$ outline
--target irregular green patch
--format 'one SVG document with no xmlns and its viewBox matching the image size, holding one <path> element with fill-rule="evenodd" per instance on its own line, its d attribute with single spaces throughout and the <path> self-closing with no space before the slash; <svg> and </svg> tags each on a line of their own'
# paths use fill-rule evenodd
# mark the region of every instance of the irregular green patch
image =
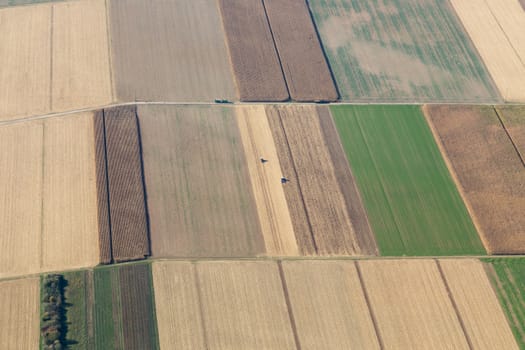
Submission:
<svg viewBox="0 0 525 350">
<path fill-rule="evenodd" d="M 332 106 L 331 110 L 352 170 L 358 186 L 382 255 L 392 256 L 403 255 L 411 255 L 415 256 L 485 254 L 484 249 L 470 217 L 444 162 L 419 106 Z"/>
</svg>

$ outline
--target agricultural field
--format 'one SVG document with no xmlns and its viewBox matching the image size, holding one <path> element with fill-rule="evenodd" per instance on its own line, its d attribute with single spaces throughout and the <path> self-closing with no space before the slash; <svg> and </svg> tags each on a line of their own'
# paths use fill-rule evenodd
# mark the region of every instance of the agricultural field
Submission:
<svg viewBox="0 0 525 350">
<path fill-rule="evenodd" d="M 479 260 L 464 259 L 458 260 L 449 259 L 437 262 L 445 283 L 451 296 L 471 348 L 480 349 L 518 349 L 517 345 L 504 313 L 488 278 L 483 265 Z"/>
<path fill-rule="evenodd" d="M 467 204 L 487 251 L 491 254 L 516 254 L 525 252 L 525 239 L 523 235 L 525 224 L 523 213 L 525 209 L 525 174 L 522 161 L 503 127 L 499 116 L 493 106 L 426 106 L 426 113 L 436 139 L 441 146 Z"/>
<path fill-rule="evenodd" d="M 525 273 L 525 260 L 522 258 L 502 258 L 494 259 L 485 259 L 487 273 L 491 280 L 493 286 L 505 311 L 506 315 L 518 344 L 521 349 L 525 348 L 525 300 L 524 296 L 525 284 L 522 277 Z"/>
<path fill-rule="evenodd" d="M 241 102 L 242 101 L 284 101 L 290 99 L 278 54 L 275 47 L 272 33 L 270 29 L 262 0 L 218 0 L 234 73 Z"/>
<path fill-rule="evenodd" d="M 484 250 L 473 223 L 428 127 L 419 106 L 333 106 L 331 110 L 345 150 L 365 205 L 372 229 L 376 237 L 380 253 L 384 255 L 450 255 L 485 254 Z"/>
<path fill-rule="evenodd" d="M 264 0 L 265 9 L 278 53 L 291 99 L 295 101 L 330 101 L 337 100 L 338 94 L 316 32 L 307 4 L 304 0 Z"/>
<path fill-rule="evenodd" d="M 202 257 L 219 256 L 252 256 L 264 253 L 264 244 L 241 137 L 233 109 L 229 108 L 204 106 L 185 107 L 173 106 L 139 106 L 138 111 L 142 141 L 145 181 L 149 213 L 152 256 L 157 257 L 198 256 Z"/>
<path fill-rule="evenodd" d="M 79 114 L 0 126 L 0 166 L 5 172 L 0 181 L 0 197 L 5 199 L 0 208 L 0 244 L 4 252 L 0 258 L 1 264 L 0 277 L 95 265 L 99 263 L 97 197 L 93 118 L 93 113 L 88 112 Z"/>
<path fill-rule="evenodd" d="M 468 37 L 463 31 L 460 23 L 448 1 L 420 0 L 411 0 L 402 2 L 385 0 L 372 2 L 365 0 L 310 0 L 309 4 L 343 100 L 358 101 L 414 101 L 425 102 L 454 101 L 463 102 L 472 101 L 495 102 L 501 99 L 491 79 Z M 467 4 L 471 1 L 459 1 Z"/>
<path fill-rule="evenodd" d="M 290 179 L 290 184 L 285 185 L 285 194 L 291 209 L 292 221 L 296 227 L 295 232 L 300 235 L 297 239 L 304 254 L 337 255 L 362 255 L 373 254 L 377 251 L 373 237 L 368 226 L 366 215 L 362 209 L 359 197 L 354 197 L 350 202 L 346 201 L 352 196 L 343 194 L 345 190 L 354 191 L 351 186 L 342 188 L 338 178 L 346 176 L 348 181 L 348 168 L 341 168 L 334 165 L 330 151 L 337 151 L 339 145 L 327 146 L 329 142 L 338 142 L 337 138 L 325 138 L 319 115 L 325 113 L 312 106 L 267 106 L 267 114 L 277 147 L 279 159 L 286 177 Z M 307 231 L 300 228 L 307 222 Z"/>
<path fill-rule="evenodd" d="M 488 69 L 505 101 L 518 102 L 525 102 L 525 86 L 523 82 L 525 78 L 525 34 L 523 30 L 525 23 L 525 11 L 521 8 L 517 0 L 450 0 L 453 6 L 470 37 Z"/>
<path fill-rule="evenodd" d="M 235 87 L 219 11 L 214 0 L 175 1 L 155 0 L 146 1 L 140 0 L 108 1 L 110 34 L 112 45 L 112 58 L 116 93 L 118 100 L 130 102 L 135 101 L 212 101 L 216 98 L 236 100 Z"/>
<path fill-rule="evenodd" d="M 499 105 L 494 107 L 499 116 L 504 127 L 516 149 L 522 161 L 525 159 L 525 106 L 509 105 Z"/>
<path fill-rule="evenodd" d="M 3 349 L 37 349 L 39 345 L 39 336 L 40 332 L 39 321 L 39 294 L 40 286 L 39 277 L 7 281 L 0 281 L 0 298 L 2 302 L 0 306 L 0 338 Z"/>
</svg>

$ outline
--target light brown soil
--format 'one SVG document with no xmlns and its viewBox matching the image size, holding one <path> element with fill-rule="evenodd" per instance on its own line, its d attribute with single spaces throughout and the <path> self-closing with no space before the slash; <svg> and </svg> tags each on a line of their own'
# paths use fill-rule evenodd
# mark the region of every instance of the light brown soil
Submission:
<svg viewBox="0 0 525 350">
<path fill-rule="evenodd" d="M 40 333 L 39 324 L 39 309 L 40 305 L 39 290 L 40 282 L 39 278 L 33 278 L 10 281 L 0 282 L 0 298 L 3 302 L 0 305 L 0 337 L 3 349 L 37 349 L 39 346 Z"/>
<path fill-rule="evenodd" d="M 152 251 L 154 257 L 235 256 L 252 256 L 264 253 L 265 247 L 241 138 L 234 113 L 231 108 L 203 106 L 186 107 L 174 106 L 139 106 L 139 116 L 144 156 L 144 168 L 151 232 Z"/>
<path fill-rule="evenodd" d="M 291 306 L 297 328 L 301 349 L 305 350 L 330 349 L 380 349 L 379 343 L 356 269 L 353 261 L 289 261 L 282 264 Z"/>
<path fill-rule="evenodd" d="M 175 1 L 159 0 L 127 0 L 109 2 L 109 10 L 115 84 L 118 99 L 125 101 L 145 100 L 166 101 L 211 101 L 216 98 L 235 100 L 235 88 L 219 12 L 214 0 Z"/>
<path fill-rule="evenodd" d="M 84 107 L 105 105 L 112 101 L 112 91 L 107 28 L 105 0 L 84 0 L 80 1 L 64 2 L 53 4 L 53 13 L 52 46 L 53 50 L 52 69 L 53 74 L 52 81 L 52 109 L 56 111 L 76 109 Z"/>
<path fill-rule="evenodd" d="M 154 288 L 155 294 L 156 312 L 159 335 L 160 349 L 206 349 L 205 344 L 200 302 L 195 276 L 195 268 L 192 263 L 184 262 L 154 262 L 152 266 Z"/>
<path fill-rule="evenodd" d="M 485 0 L 450 0 L 453 6 L 492 76 L 504 99 L 508 101 L 525 101 L 525 64 L 525 53 L 520 59 L 519 55 L 525 48 L 520 48 L 525 37 L 523 29 L 524 15 L 515 1 Z"/>
<path fill-rule="evenodd" d="M 54 118 L 46 119 L 44 123 L 43 176 L 43 195 L 44 201 L 42 205 L 43 214 L 42 231 L 42 267 L 44 271 L 77 268 L 97 265 L 99 261 L 98 220 L 95 151 L 94 144 L 93 113 L 87 112 L 60 118 Z"/>
<path fill-rule="evenodd" d="M 282 66 L 291 98 L 297 101 L 314 101 L 318 100 L 333 101 L 339 97 L 327 63 L 320 45 L 318 37 L 307 6 L 305 0 L 264 0 L 265 7 Z"/>
<path fill-rule="evenodd" d="M 525 106 L 514 106 L 508 105 L 506 106 L 500 105 L 496 107 L 496 108 L 508 133 L 510 136 L 522 160 L 525 160 Z"/>
<path fill-rule="evenodd" d="M 250 176 L 263 236 L 265 241 L 266 253 L 270 255 L 298 255 L 298 248 L 288 207 L 280 179 L 283 173 L 280 166 L 273 138 L 263 106 L 245 106 L 236 108 L 237 123 L 246 155 L 246 159 Z M 265 163 L 261 162 L 261 157 L 265 159 Z"/>
<path fill-rule="evenodd" d="M 26 7 L 17 7 L 0 9 L 0 34 L 2 42 L 0 49 L 0 61 L 2 65 L 0 72 L 0 120 L 12 119 L 18 116 L 41 114 L 50 112 L 50 82 L 51 50 L 50 46 L 51 28 L 51 5 L 46 5 Z"/>
<path fill-rule="evenodd" d="M 519 349 L 501 307 L 488 279 L 483 266 L 479 260 L 441 260 L 439 263 L 444 273 L 445 278 L 465 328 L 474 348 L 479 349 Z"/>
<path fill-rule="evenodd" d="M 219 5 L 222 15 L 224 29 L 226 33 L 230 55 L 241 101 L 283 101 L 289 98 L 288 92 L 279 60 L 267 19 L 262 0 L 219 0 Z"/>
<path fill-rule="evenodd" d="M 339 184 L 323 134 L 315 107 L 311 106 L 281 106 L 267 108 L 271 110 L 277 108 L 293 162 L 294 172 L 283 175 L 299 185 L 314 241 L 318 254 L 325 255 L 358 255 L 363 254 L 347 210 L 345 200 L 339 188 Z M 278 153 L 288 150 L 278 149 Z"/>
<path fill-rule="evenodd" d="M 489 253 L 525 253 L 525 217 L 523 213 L 525 209 L 525 173 L 520 159 L 492 107 L 446 106 L 427 106 L 428 117 L 437 133 L 459 181 L 458 185 L 467 199 L 483 240 Z"/>
<path fill-rule="evenodd" d="M 122 261 L 140 259 L 150 255 L 146 207 L 143 183 L 141 154 L 138 125 L 135 106 L 125 106 L 112 108 L 104 110 L 108 172 L 108 180 L 109 188 L 112 247 L 113 261 Z"/>
<path fill-rule="evenodd" d="M 363 279 L 363 286 L 368 293 L 371 311 L 375 315 L 380 336 L 386 347 L 396 349 L 468 349 L 469 347 L 457 316 L 435 262 L 431 260 L 395 260 L 385 261 L 363 260 L 358 263 Z"/>
<path fill-rule="evenodd" d="M 197 264 L 197 275 L 206 331 L 207 349 L 296 349 L 294 338 L 277 264 L 273 262 L 257 262 L 203 262 Z"/>
<path fill-rule="evenodd" d="M 101 264 L 108 264 L 112 262 L 111 242 L 109 216 L 109 199 L 108 195 L 106 162 L 105 133 L 103 110 L 95 111 L 93 120 L 94 126 L 95 159 L 96 165 L 96 177 L 97 197 L 98 219 L 99 246 L 100 260 Z"/>
</svg>

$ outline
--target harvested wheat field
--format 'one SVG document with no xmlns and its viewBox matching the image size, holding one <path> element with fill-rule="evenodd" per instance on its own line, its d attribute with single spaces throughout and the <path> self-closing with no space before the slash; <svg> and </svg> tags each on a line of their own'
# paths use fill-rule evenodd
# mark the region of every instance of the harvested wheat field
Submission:
<svg viewBox="0 0 525 350">
<path fill-rule="evenodd" d="M 153 281 L 154 285 L 156 309 L 160 344 L 160 349 L 206 349 L 203 324 L 200 300 L 197 288 L 196 271 L 195 264 L 188 262 L 160 261 L 152 264 Z"/>
<path fill-rule="evenodd" d="M 279 180 L 283 173 L 278 159 L 277 152 L 265 111 L 264 106 L 243 106 L 235 109 L 240 134 L 245 153 L 258 214 L 267 254 L 272 255 L 298 255 L 299 251 L 288 207 L 282 185 Z M 266 162 L 260 161 L 262 157 Z"/>
<path fill-rule="evenodd" d="M 516 0 L 450 0 L 453 6 L 494 80 L 501 94 L 506 101 L 525 101 L 525 62 L 525 49 L 524 45 L 525 35 L 523 29 L 525 22 L 525 15 Z"/>
<path fill-rule="evenodd" d="M 110 34 L 112 42 L 112 54 L 115 85 L 117 98 L 122 101 L 211 101 L 216 98 L 235 100 L 236 96 L 232 71 L 229 62 L 227 49 L 219 12 L 215 1 L 211 0 L 177 1 L 161 0 L 109 1 Z"/>
<path fill-rule="evenodd" d="M 305 0 L 264 0 L 265 8 L 277 50 L 282 64 L 282 68 L 285 76 L 291 99 L 297 101 L 332 101 L 338 99 L 338 94 L 322 49 L 307 5 Z"/>
<path fill-rule="evenodd" d="M 241 101 L 283 101 L 289 99 L 288 92 L 280 62 L 274 43 L 272 32 L 269 26 L 264 6 L 262 0 L 218 0 L 228 44 L 231 60 L 239 94 Z"/>
<path fill-rule="evenodd" d="M 490 77 L 448 1 L 420 0 L 395 1 L 387 0 L 378 1 L 358 0 L 309 0 L 309 4 L 336 81 L 342 99 L 354 101 L 484 101 L 499 101 L 500 97 Z"/>
<path fill-rule="evenodd" d="M 296 349 L 294 337 L 278 267 L 275 262 L 258 262 L 239 261 L 235 262 L 197 262 L 197 270 L 198 290 L 202 305 L 202 312 L 208 349 Z"/>
<path fill-rule="evenodd" d="M 285 279 L 291 307 L 290 311 L 293 315 L 297 331 L 300 348 L 304 350 L 331 349 L 379 349 L 380 345 L 355 265 L 353 261 L 308 261 L 290 261 L 282 262 L 283 275 Z"/>
<path fill-rule="evenodd" d="M 40 333 L 39 310 L 40 304 L 39 292 L 40 282 L 38 278 L 16 280 L 0 282 L 0 297 L 2 301 L 0 305 L 0 335 L 1 343 L 3 349 L 28 349 L 37 349 L 39 346 Z"/>
<path fill-rule="evenodd" d="M 455 303 L 457 311 L 470 342 L 471 348 L 480 349 L 519 349 L 502 308 L 488 278 L 483 265 L 479 260 L 462 259 L 460 260 L 440 260 L 438 264 L 448 289 Z"/>
<path fill-rule="evenodd" d="M 375 260 L 357 261 L 362 279 L 363 287 L 368 297 L 370 310 L 375 320 L 379 336 L 386 349 L 469 349 L 468 342 L 435 261 L 431 260 L 389 260 L 388 262 Z"/>
<path fill-rule="evenodd" d="M 56 111 L 103 105 L 112 102 L 112 89 L 109 52 L 109 42 L 107 26 L 105 0 L 80 0 L 53 4 L 52 17 L 52 47 L 53 51 L 52 66 L 52 109 Z"/>
<path fill-rule="evenodd" d="M 2 40 L 0 47 L 0 63 L 2 67 L 0 71 L 0 120 L 12 119 L 18 116 L 41 114 L 50 112 L 51 74 L 51 50 L 50 46 L 51 28 L 51 5 L 40 5 L 38 6 L 0 9 L 0 36 Z"/>
<path fill-rule="evenodd" d="M 149 212 L 152 253 L 153 257 L 171 257 L 252 256 L 264 253 L 265 247 L 241 137 L 234 112 L 232 108 L 204 106 L 184 107 L 166 106 L 139 106 L 138 111 L 142 140 L 145 182 Z"/>
<path fill-rule="evenodd" d="M 425 106 L 427 117 L 436 138 L 449 162 L 449 167 L 455 177 L 487 251 L 492 254 L 516 254 L 525 252 L 525 215 L 525 174 L 523 164 L 505 131 L 493 107 L 485 106 Z"/>
<path fill-rule="evenodd" d="M 348 189 L 340 187 L 339 176 L 343 176 L 350 169 L 346 168 L 334 167 L 327 142 L 338 142 L 338 138 L 334 138 L 329 141 L 325 139 L 320 120 L 318 110 L 312 106 L 272 106 L 267 108 L 268 117 L 278 148 L 278 153 L 286 177 L 290 179 L 290 183 L 285 184 L 285 193 L 291 206 L 304 206 L 304 215 L 300 209 L 291 211 L 293 223 L 306 220 L 308 224 L 308 231 L 296 229 L 296 234 L 303 234 L 304 238 L 298 237 L 298 242 L 305 242 L 301 248 L 306 254 L 311 253 L 308 238 L 312 240 L 313 252 L 322 255 L 354 255 L 375 254 L 377 250 L 363 210 L 349 210 L 350 206 L 362 207 L 359 197 L 354 197 L 349 206 L 343 192 Z M 297 184 L 289 189 L 286 187 L 297 182 Z M 302 216 L 294 216 L 296 211 Z M 310 231 L 312 237 L 306 237 Z"/>
<path fill-rule="evenodd" d="M 525 106 L 498 105 L 495 108 L 501 120 L 504 127 L 508 133 L 522 160 L 525 160 Z"/>
<path fill-rule="evenodd" d="M 112 258 L 115 262 L 140 259 L 150 255 L 146 203 L 143 182 L 143 176 L 140 140 L 140 135 L 136 113 L 136 106 L 124 106 L 104 109 L 104 115 L 106 142 L 107 172 L 111 229 Z"/>
</svg>

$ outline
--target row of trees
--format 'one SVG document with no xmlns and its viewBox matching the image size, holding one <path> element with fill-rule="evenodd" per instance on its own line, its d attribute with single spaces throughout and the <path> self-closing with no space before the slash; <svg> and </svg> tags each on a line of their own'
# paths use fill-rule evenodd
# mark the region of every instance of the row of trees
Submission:
<svg viewBox="0 0 525 350">
<path fill-rule="evenodd" d="M 43 288 L 42 294 L 43 311 L 42 316 L 41 329 L 43 348 L 45 350 L 60 350 L 65 349 L 65 342 L 67 329 L 65 316 L 64 293 L 65 281 L 63 275 L 57 274 L 45 275 L 42 286 Z"/>
</svg>

